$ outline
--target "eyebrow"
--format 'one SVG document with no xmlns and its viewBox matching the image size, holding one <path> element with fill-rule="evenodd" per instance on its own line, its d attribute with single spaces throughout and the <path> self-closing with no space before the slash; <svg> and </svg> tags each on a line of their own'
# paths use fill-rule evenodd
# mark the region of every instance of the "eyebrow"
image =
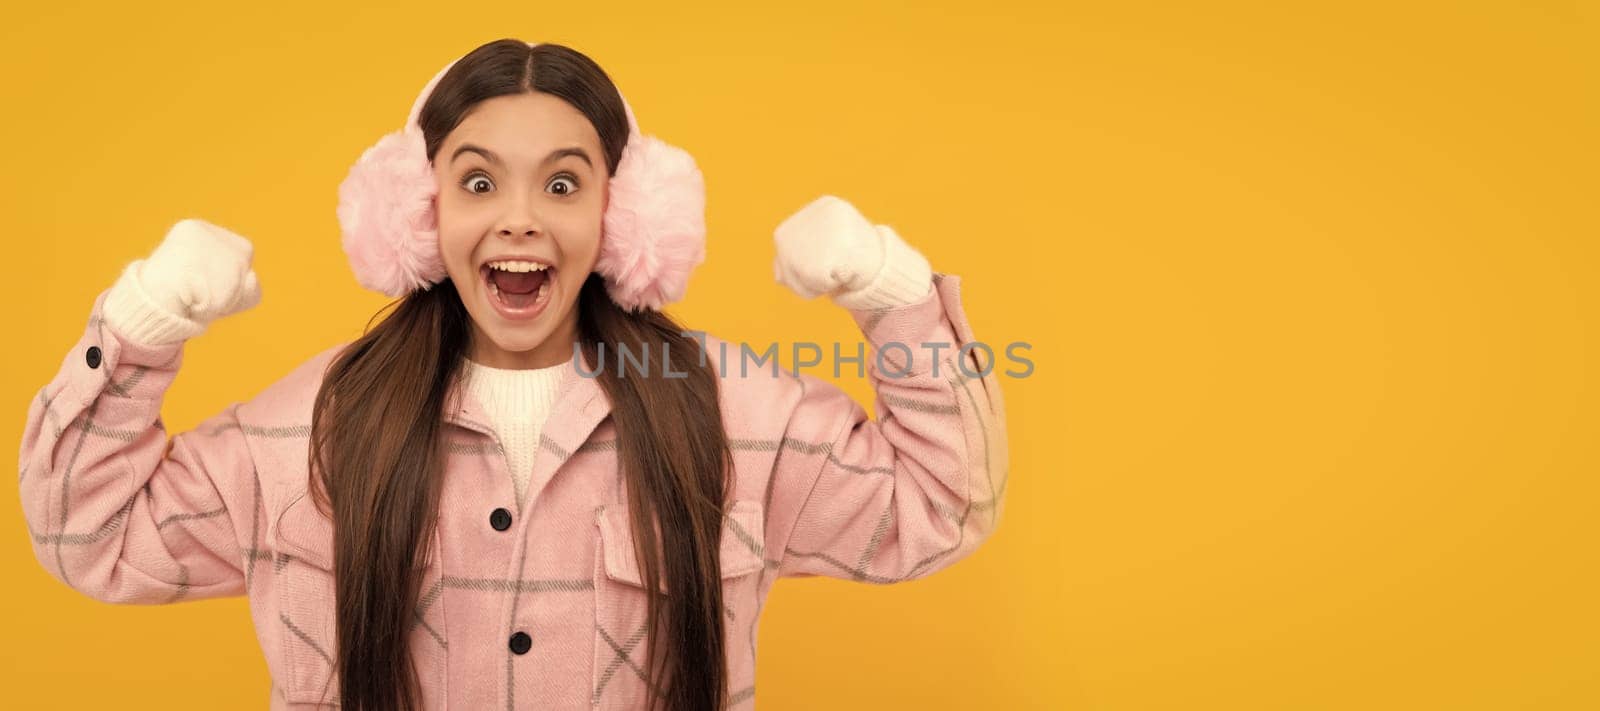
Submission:
<svg viewBox="0 0 1600 711">
<path fill-rule="evenodd" d="M 575 156 L 582 159 L 592 170 L 594 166 L 587 152 L 580 147 L 568 147 L 554 150 L 546 156 L 541 165 L 548 164 L 567 156 Z M 463 144 L 452 153 L 451 158 L 452 163 L 461 155 L 469 152 L 478 154 L 492 163 L 498 166 L 504 167 L 504 163 L 499 156 L 485 148 L 472 144 Z"/>
</svg>

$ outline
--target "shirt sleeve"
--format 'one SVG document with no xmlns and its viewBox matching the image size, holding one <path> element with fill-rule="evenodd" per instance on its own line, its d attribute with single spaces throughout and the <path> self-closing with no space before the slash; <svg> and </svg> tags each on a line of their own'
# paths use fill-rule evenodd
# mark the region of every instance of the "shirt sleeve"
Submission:
<svg viewBox="0 0 1600 711">
<path fill-rule="evenodd" d="M 97 296 L 85 331 L 64 358 L 56 375 L 31 401 L 20 449 L 20 486 L 22 506 L 36 557 L 52 576 L 89 597 L 109 603 L 152 604 L 244 594 L 252 549 L 240 541 L 238 531 L 252 532 L 259 517 L 260 491 L 234 405 L 169 440 L 160 416 L 161 403 L 182 361 L 184 342 L 151 347 L 122 337 L 102 319 L 109 289 Z"/>
<path fill-rule="evenodd" d="M 859 404 L 832 383 L 803 373 L 799 375 L 803 391 L 791 415 L 774 472 L 775 482 L 789 482 L 778 495 L 804 497 L 779 557 L 779 577 L 825 576 L 884 585 L 924 577 L 969 555 L 993 533 L 1001 516 L 1008 461 L 1003 400 L 991 351 L 976 346 L 962 353 L 962 345 L 976 342 L 960 303 L 959 277 L 935 273 L 932 291 L 919 301 L 886 308 L 849 310 L 865 337 L 865 366 L 874 388 L 878 419 L 871 419 Z"/>
</svg>

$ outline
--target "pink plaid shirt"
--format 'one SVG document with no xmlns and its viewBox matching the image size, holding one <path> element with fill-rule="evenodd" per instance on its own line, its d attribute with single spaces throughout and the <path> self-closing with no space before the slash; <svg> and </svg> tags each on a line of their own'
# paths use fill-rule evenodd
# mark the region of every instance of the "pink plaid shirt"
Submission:
<svg viewBox="0 0 1600 711">
<path fill-rule="evenodd" d="M 159 407 L 182 362 L 182 343 L 152 348 L 122 340 L 101 321 L 102 291 L 81 337 L 30 406 L 20 452 L 22 503 L 37 559 L 53 577 L 84 594 L 109 603 L 145 605 L 246 594 L 273 683 L 270 708 L 336 703 L 332 525 L 308 498 L 307 449 L 312 402 L 324 368 L 342 345 L 322 351 L 247 402 L 232 404 L 194 428 L 168 438 Z M 777 578 L 822 575 L 883 585 L 927 576 L 967 556 L 992 534 L 1001 514 L 1008 461 L 999 369 L 978 349 L 958 369 L 956 347 L 975 340 L 961 306 L 959 277 L 936 273 L 933 290 L 919 302 L 884 309 L 848 311 L 860 328 L 880 416 L 876 421 L 836 385 L 803 372 L 773 371 L 771 363 L 739 373 L 739 344 L 727 343 L 730 364 L 720 381 L 722 413 L 734 455 L 734 490 L 720 540 L 732 708 L 753 708 L 758 616 Z M 641 670 L 646 599 L 633 549 L 608 400 L 594 378 L 582 377 L 570 363 L 538 446 L 524 514 L 517 514 L 512 476 L 480 405 L 459 387 L 445 416 L 448 460 L 434 546 L 429 554 L 411 643 L 427 709 L 636 708 L 645 700 Z M 724 341 L 707 335 L 713 368 Z M 879 345 L 907 344 L 882 351 L 889 374 L 878 368 Z M 950 343 L 934 358 L 922 343 Z"/>
</svg>

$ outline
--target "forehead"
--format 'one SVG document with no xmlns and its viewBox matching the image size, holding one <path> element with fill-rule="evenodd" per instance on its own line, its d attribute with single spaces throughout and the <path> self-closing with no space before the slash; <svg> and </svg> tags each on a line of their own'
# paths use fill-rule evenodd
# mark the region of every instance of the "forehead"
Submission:
<svg viewBox="0 0 1600 711">
<path fill-rule="evenodd" d="M 587 117 L 566 101 L 547 93 L 534 92 L 495 97 L 481 102 L 472 109 L 445 139 L 438 154 L 439 161 L 448 161 L 451 152 L 462 143 L 471 143 L 487 148 L 513 164 L 535 165 L 553 149 L 576 146 L 586 148 L 598 163 L 602 158 L 599 136 Z"/>
</svg>

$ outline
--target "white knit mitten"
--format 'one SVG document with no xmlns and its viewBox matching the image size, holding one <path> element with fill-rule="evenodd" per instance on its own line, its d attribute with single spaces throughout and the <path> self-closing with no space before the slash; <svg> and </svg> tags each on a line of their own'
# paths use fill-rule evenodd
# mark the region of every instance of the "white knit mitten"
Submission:
<svg viewBox="0 0 1600 711">
<path fill-rule="evenodd" d="M 836 196 L 824 195 L 814 200 L 783 221 L 773 232 L 777 250 L 774 266 L 775 278 L 804 299 L 826 294 L 839 306 L 851 309 L 892 307 L 917 302 L 931 292 L 932 272 L 928 260 L 887 225 L 873 225 L 850 203 Z"/>
<path fill-rule="evenodd" d="M 253 247 L 247 239 L 212 223 L 193 218 L 181 220 L 170 228 L 161 244 L 147 257 L 128 264 L 108 294 L 103 309 L 107 325 L 132 342 L 153 346 L 179 342 L 202 333 L 212 321 L 256 306 L 260 300 L 260 288 L 251 266 Z"/>
</svg>

